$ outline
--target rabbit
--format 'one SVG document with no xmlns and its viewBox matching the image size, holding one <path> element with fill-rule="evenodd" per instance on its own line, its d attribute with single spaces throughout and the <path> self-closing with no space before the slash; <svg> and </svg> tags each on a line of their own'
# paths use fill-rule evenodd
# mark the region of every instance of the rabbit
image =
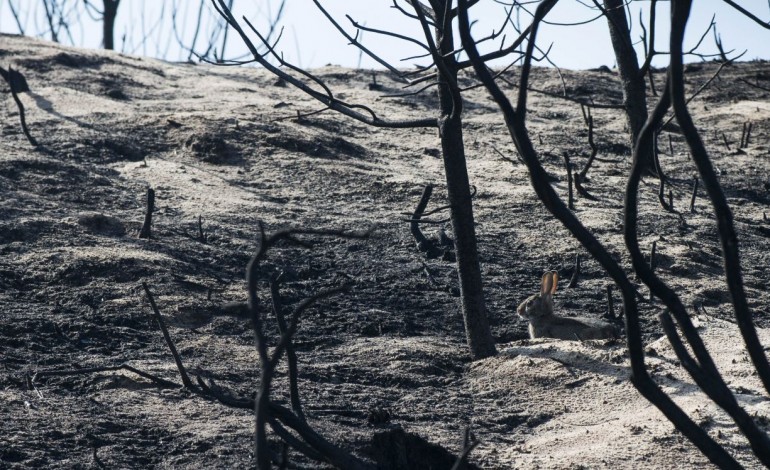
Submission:
<svg viewBox="0 0 770 470">
<path fill-rule="evenodd" d="M 554 314 L 553 295 L 556 291 L 559 277 L 556 272 L 547 272 L 543 275 L 540 293 L 530 296 L 519 305 L 517 311 L 519 316 L 529 321 L 529 334 L 532 339 L 545 337 L 572 340 L 609 339 L 614 339 L 618 337 L 615 327 L 611 324 L 596 320 L 561 317 Z"/>
</svg>

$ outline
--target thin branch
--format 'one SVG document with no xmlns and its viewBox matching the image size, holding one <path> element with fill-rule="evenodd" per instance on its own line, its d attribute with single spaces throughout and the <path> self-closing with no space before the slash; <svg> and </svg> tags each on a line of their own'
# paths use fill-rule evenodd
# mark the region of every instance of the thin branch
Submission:
<svg viewBox="0 0 770 470">
<path fill-rule="evenodd" d="M 741 57 L 746 53 L 744 53 L 725 62 L 722 62 L 718 68 L 711 77 L 696 90 L 690 97 L 686 99 L 685 104 L 686 106 L 694 99 L 714 81 L 719 75 L 724 68 L 725 67 Z M 661 129 L 665 128 L 669 123 L 675 119 L 676 115 L 672 114 L 660 127 Z"/>
<path fill-rule="evenodd" d="M 765 21 L 756 16 L 735 2 L 731 0 L 722 0 L 726 3 L 742 13 L 744 15 L 752 20 L 762 27 L 770 30 L 770 21 Z"/>
<path fill-rule="evenodd" d="M 272 73 L 330 108 L 340 113 L 364 123 L 378 127 L 399 128 L 432 127 L 437 126 L 437 119 L 429 118 L 413 120 L 399 120 L 393 121 L 382 119 L 372 113 L 362 114 L 354 109 L 363 107 L 359 105 L 351 105 L 330 96 L 326 93 L 319 92 L 298 79 L 270 63 L 258 50 L 235 19 L 223 0 L 212 0 L 213 6 L 240 36 L 256 61 Z M 281 65 L 290 65 L 281 59 Z M 268 43 L 264 45 L 270 47 Z M 298 69 L 294 66 L 293 70 Z"/>
<path fill-rule="evenodd" d="M 288 334 L 288 326 L 285 319 L 279 285 L 279 277 L 273 276 L 270 281 L 270 288 L 273 312 L 276 318 L 280 334 L 289 338 L 285 347 L 287 359 L 289 381 L 290 401 L 294 412 L 300 419 L 305 420 L 300 398 L 298 384 L 297 356 L 292 343 L 291 338 Z"/>
<path fill-rule="evenodd" d="M 7 74 L 3 73 L 10 88 L 11 94 L 16 104 L 19 111 L 20 122 L 22 131 L 30 144 L 34 147 L 37 147 L 38 143 L 32 136 L 26 124 L 25 111 L 23 104 L 18 96 L 17 92 L 25 91 L 24 90 L 26 83 L 22 75 L 9 66 Z"/>
<path fill-rule="evenodd" d="M 430 53 L 429 47 L 423 43 L 411 37 L 396 33 L 395 32 L 368 27 L 357 22 L 349 15 L 345 14 L 346 17 L 351 23 L 354 27 L 362 31 L 370 32 L 383 35 L 392 37 L 406 41 L 415 44 Z M 401 72 L 397 71 L 400 77 Z"/>
<path fill-rule="evenodd" d="M 109 372 L 121 370 L 126 370 L 149 380 L 162 387 L 171 388 L 180 388 L 180 384 L 159 377 L 140 370 L 125 363 L 114 366 L 102 366 L 86 368 L 58 370 L 50 370 L 38 371 L 33 374 L 31 378 L 32 382 L 41 377 L 64 376 L 76 375 L 103 372 Z"/>
<path fill-rule="evenodd" d="M 393 73 L 403 81 L 405 81 L 401 72 L 386 61 L 379 57 L 344 30 L 340 24 L 335 20 L 321 4 L 318 0 L 313 0 L 313 2 L 320 11 L 337 30 L 353 45 L 384 67 Z M 426 47 L 417 41 L 414 41 L 424 47 Z"/>
<path fill-rule="evenodd" d="M 181 377 L 184 386 L 191 389 L 195 387 L 187 374 L 180 357 L 167 329 L 164 321 L 159 311 L 151 292 L 148 287 L 146 282 L 141 283 L 150 304 L 155 318 L 163 335 L 167 345 L 173 356 Z"/>
</svg>

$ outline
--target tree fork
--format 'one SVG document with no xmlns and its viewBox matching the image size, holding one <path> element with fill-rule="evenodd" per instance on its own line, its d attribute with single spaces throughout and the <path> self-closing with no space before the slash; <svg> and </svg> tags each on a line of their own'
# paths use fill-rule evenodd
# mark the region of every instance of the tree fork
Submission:
<svg viewBox="0 0 770 470">
<path fill-rule="evenodd" d="M 612 43 L 618 68 L 618 73 L 622 83 L 623 97 L 626 115 L 632 135 L 632 140 L 635 144 L 647 118 L 646 88 L 643 75 L 640 70 L 636 53 L 633 47 L 630 35 L 630 31 L 625 11 L 625 2 L 621 0 L 604 0 L 605 12 L 607 19 Z"/>
</svg>

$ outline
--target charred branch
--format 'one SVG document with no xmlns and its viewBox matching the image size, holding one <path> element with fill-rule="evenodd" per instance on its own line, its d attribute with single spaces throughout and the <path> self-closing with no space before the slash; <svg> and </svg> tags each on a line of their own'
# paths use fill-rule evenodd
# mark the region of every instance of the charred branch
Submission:
<svg viewBox="0 0 770 470">
<path fill-rule="evenodd" d="M 586 180 L 588 172 L 598 152 L 598 147 L 594 140 L 594 133 L 593 118 L 591 114 L 590 107 L 588 108 L 581 104 L 581 111 L 588 129 L 588 141 L 591 152 L 586 163 L 579 173 L 576 176 L 575 181 L 576 187 L 582 196 L 582 183 Z"/>
<path fill-rule="evenodd" d="M 690 97 L 686 99 L 685 104 L 686 106 L 712 83 L 719 75 L 724 68 L 741 57 L 746 53 L 744 53 L 732 58 L 725 62 L 722 62 L 718 68 L 711 77 L 698 88 Z M 663 124 L 659 126 L 659 129 L 664 129 L 676 118 L 675 114 L 673 114 L 663 122 Z"/>
<path fill-rule="evenodd" d="M 693 188 L 690 203 L 690 212 L 693 213 L 695 212 L 695 204 L 697 196 L 698 188 L 699 184 L 699 180 L 697 176 L 693 176 Z"/>
<path fill-rule="evenodd" d="M 289 324 L 274 349 L 272 355 L 268 354 L 260 302 L 257 292 L 257 286 L 260 262 L 264 259 L 268 250 L 282 239 L 297 242 L 296 235 L 307 234 L 353 238 L 366 238 L 369 232 L 357 233 L 308 229 L 292 229 L 280 231 L 270 236 L 265 235 L 263 227 L 260 223 L 260 243 L 259 248 L 248 264 L 246 272 L 248 303 L 260 365 L 260 385 L 254 402 L 255 424 L 255 452 L 258 468 L 263 469 L 270 469 L 270 453 L 267 444 L 266 426 L 271 416 L 276 415 L 271 405 L 270 394 L 275 368 L 296 331 L 301 314 L 318 300 L 335 294 L 347 289 L 345 285 L 322 291 L 302 301 L 295 307 Z M 322 440 L 322 448 L 318 448 L 313 443 L 307 442 L 333 464 L 342 468 L 368 468 L 366 464 L 350 454 Z M 279 417 L 281 421 L 302 435 L 300 430 L 311 435 L 316 434 L 305 422 L 293 413 L 287 410 L 294 425 Z"/>
<path fill-rule="evenodd" d="M 144 222 L 142 227 L 139 233 L 138 238 L 151 239 L 152 215 L 154 210 L 155 200 L 155 192 L 153 188 L 148 188 L 147 192 L 146 201 L 146 209 Z"/>
<path fill-rule="evenodd" d="M 742 149 L 748 147 L 750 140 L 752 130 L 753 122 L 744 122 L 743 126 L 740 144 L 738 149 Z"/>
<path fill-rule="evenodd" d="M 671 198 L 669 198 L 669 201 L 666 201 L 665 196 L 665 182 L 666 182 L 665 178 L 660 178 L 659 180 L 658 195 L 658 200 L 662 208 L 668 212 L 674 212 L 673 207 L 671 202 Z"/>
<path fill-rule="evenodd" d="M 202 219 L 202 217 L 203 216 L 199 215 L 197 223 L 198 233 L 198 239 L 200 242 L 205 244 L 207 242 L 207 238 L 203 230 Z"/>
<path fill-rule="evenodd" d="M 568 207 L 571 211 L 575 209 L 574 205 L 573 182 L 572 165 L 570 161 L 569 155 L 565 152 L 563 155 L 565 166 L 567 173 L 568 202 Z"/>
<path fill-rule="evenodd" d="M 263 45 L 267 48 L 267 52 L 263 53 L 256 47 L 230 11 L 224 0 L 212 0 L 213 5 L 218 12 L 239 35 L 253 56 L 254 60 L 276 76 L 329 107 L 329 108 L 349 117 L 370 125 L 378 127 L 401 128 L 428 127 L 436 127 L 436 118 L 428 118 L 413 120 L 401 120 L 393 121 L 381 118 L 368 107 L 358 104 L 350 104 L 336 98 L 328 87 L 317 77 L 287 62 L 276 52 L 274 48 L 251 24 L 247 19 L 242 19 L 259 38 Z M 319 85 L 324 91 L 319 91 L 296 77 L 275 66 L 265 57 L 269 54 L 273 56 L 280 65 L 288 68 L 304 76 Z"/>
<path fill-rule="evenodd" d="M 740 12 L 744 15 L 752 20 L 763 28 L 770 29 L 770 21 L 765 21 L 753 14 L 749 11 L 742 7 L 732 0 L 724 0 L 724 2 L 731 6 Z"/>
<path fill-rule="evenodd" d="M 607 317 L 610 319 L 614 319 L 616 318 L 614 310 L 614 303 L 612 293 L 612 284 L 608 284 L 606 287 L 607 301 Z"/>
<path fill-rule="evenodd" d="M 178 388 L 182 387 L 179 383 L 167 380 L 152 374 L 143 371 L 125 363 L 113 366 L 103 366 L 84 368 L 57 370 L 47 370 L 35 372 L 29 379 L 29 383 L 33 386 L 36 379 L 46 377 L 80 375 L 104 372 L 113 372 L 123 370 L 129 371 L 154 383 L 160 387 L 171 388 Z"/>
<path fill-rule="evenodd" d="M 647 75 L 651 90 L 654 96 L 658 96 L 656 90 L 651 66 L 651 62 L 656 54 L 655 47 L 656 15 L 656 10 L 657 0 L 651 0 L 649 12 L 649 38 L 641 16 L 641 9 L 640 12 L 639 22 L 643 32 L 642 41 L 645 48 L 645 61 L 640 68 L 640 74 Z"/>
<path fill-rule="evenodd" d="M 374 53 L 360 42 L 359 42 L 357 38 L 350 35 L 321 4 L 318 0 L 312 0 L 318 9 L 337 30 L 353 45 L 391 72 L 403 82 L 409 82 L 400 71 Z M 348 15 L 348 18 L 354 25 L 357 29 L 364 29 L 357 25 Z M 427 47 L 418 41 L 410 40 L 410 42 L 415 42 L 427 50 Z M 402 36 L 399 38 L 403 39 L 406 38 Z M 379 32 L 379 30 L 374 30 L 375 32 Z"/>
<path fill-rule="evenodd" d="M 171 338 L 167 328 L 153 297 L 151 292 L 148 287 L 146 282 L 142 282 L 142 286 L 152 309 L 153 314 L 164 337 L 164 339 L 172 354 L 184 386 L 187 388 L 193 388 L 194 386 L 187 373 L 184 367 L 180 356 Z"/>
<path fill-rule="evenodd" d="M 285 346 L 286 351 L 289 382 L 290 400 L 293 412 L 302 420 L 306 420 L 303 412 L 299 393 L 298 380 L 297 356 L 293 346 L 291 337 L 289 337 Z M 279 284 L 280 276 L 272 276 L 270 282 L 270 289 L 272 306 L 272 310 L 277 322 L 279 332 L 282 336 L 287 335 L 289 328 L 286 322 L 283 307 Z"/>
<path fill-rule="evenodd" d="M 23 132 L 28 141 L 33 147 L 37 147 L 38 143 L 32 136 L 27 125 L 25 115 L 25 109 L 18 95 L 21 92 L 29 91 L 29 88 L 23 75 L 9 66 L 7 73 L 4 69 L 0 68 L 0 72 L 8 84 L 9 86 L 12 97 L 19 111 L 20 124 Z"/>
<path fill-rule="evenodd" d="M 572 288 L 576 287 L 579 281 L 581 270 L 581 260 L 579 252 L 575 258 L 575 265 L 574 270 L 568 285 L 568 288 Z"/>
<path fill-rule="evenodd" d="M 643 153 L 651 154 L 654 150 L 654 140 L 655 130 L 673 101 L 678 121 L 693 152 L 700 140 L 696 130 L 689 119 L 685 103 L 681 44 L 689 10 L 689 2 L 674 2 L 672 8 L 671 61 L 666 89 L 644 127 L 635 148 L 632 168 L 626 192 L 624 227 L 626 244 L 636 273 L 656 297 L 662 300 L 674 315 L 695 356 L 693 359 L 685 349 L 686 357 L 682 361 L 695 366 L 686 366 L 694 380 L 709 397 L 729 414 L 749 440 L 756 455 L 767 465 L 767 438 L 747 416 L 745 410 L 734 404 L 735 400 L 715 366 L 712 359 L 690 319 L 676 292 L 661 281 L 645 261 L 638 244 L 637 231 L 637 193 L 642 171 Z M 736 465 L 723 448 L 693 429 L 686 434 L 713 462 L 722 461 L 721 465 Z M 710 165 L 710 161 L 704 151 L 700 164 Z M 679 429 L 685 432 L 678 422 L 671 420 Z M 739 263 L 736 250 L 734 262 Z"/>
<path fill-rule="evenodd" d="M 426 253 L 426 258 L 431 259 L 441 257 L 444 251 L 437 246 L 433 241 L 424 236 L 420 227 L 420 223 L 426 222 L 421 219 L 432 194 L 433 189 L 433 185 L 427 184 L 424 189 L 420 199 L 412 215 L 410 222 L 410 230 L 415 240 L 418 250 Z M 443 224 L 445 221 L 441 221 Z"/>
</svg>

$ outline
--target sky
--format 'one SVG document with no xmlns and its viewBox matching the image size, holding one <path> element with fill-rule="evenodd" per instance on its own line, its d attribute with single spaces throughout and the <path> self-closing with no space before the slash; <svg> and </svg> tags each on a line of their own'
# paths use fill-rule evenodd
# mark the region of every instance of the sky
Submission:
<svg viewBox="0 0 770 470">
<path fill-rule="evenodd" d="M 203 19 L 196 44 L 199 54 L 206 49 L 212 36 L 216 34 L 215 46 L 220 52 L 222 39 L 221 21 L 208 1 L 190 0 L 122 0 L 119 8 L 115 36 L 116 48 L 126 53 L 156 57 L 174 61 L 188 59 L 199 9 L 203 8 Z M 311 0 L 287 0 L 280 23 L 282 34 L 277 48 L 288 62 L 302 67 L 313 68 L 331 64 L 349 67 L 383 68 L 348 42 L 323 15 Z M 562 0 L 545 18 L 553 24 L 542 25 L 536 44 L 543 50 L 549 50 L 548 58 L 559 67 L 573 69 L 613 66 L 615 62 L 605 18 L 576 26 L 559 25 L 585 22 L 599 15 L 591 0 Z M 708 27 L 713 17 L 725 50 L 737 55 L 746 51 L 741 60 L 770 59 L 770 30 L 761 27 L 720 0 L 695 1 L 687 32 L 685 51 L 695 45 Z M 393 0 L 318 0 L 347 32 L 355 36 L 356 30 L 346 16 L 367 27 L 391 31 L 418 39 L 425 39 L 418 23 L 393 8 Z M 59 42 L 80 47 L 97 48 L 101 46 L 101 25 L 95 12 L 84 4 L 101 5 L 101 0 L 57 0 L 69 25 L 69 29 L 59 28 Z M 51 37 L 42 0 L 0 0 L 0 32 L 19 33 L 19 23 L 26 34 L 47 39 Z M 371 32 L 365 32 L 358 37 L 364 44 L 382 58 L 398 68 L 424 64 L 427 59 L 401 60 L 424 52 L 421 48 L 411 43 Z M 472 29 L 478 39 L 500 30 L 506 17 L 505 6 L 494 0 L 481 0 L 471 11 L 471 18 L 477 21 Z M 236 17 L 247 16 L 261 32 L 267 31 L 272 17 L 276 16 L 279 0 L 232 0 Z M 643 53 L 639 15 L 647 28 L 650 4 L 649 0 L 633 0 L 631 4 L 632 38 L 637 41 L 638 55 Z M 657 3 L 656 50 L 666 51 L 669 2 L 662 0 Z M 737 0 L 741 4 L 763 20 L 770 21 L 770 0 Z M 230 30 L 224 58 L 245 58 L 246 50 L 242 40 Z M 502 39 L 510 43 L 517 35 L 510 22 L 495 44 L 491 41 L 483 44 L 489 50 L 499 47 Z M 703 41 L 701 52 L 711 54 L 716 52 L 713 30 Z M 513 16 L 511 23 L 526 27 L 532 19 L 525 11 Z M 652 64 L 663 67 L 668 59 L 661 55 Z M 11 5 L 18 14 L 18 24 L 12 14 Z M 686 61 L 700 61 L 700 57 L 690 56 Z M 504 61 L 492 65 L 505 66 Z M 403 0 L 398 3 L 407 9 Z"/>
</svg>

